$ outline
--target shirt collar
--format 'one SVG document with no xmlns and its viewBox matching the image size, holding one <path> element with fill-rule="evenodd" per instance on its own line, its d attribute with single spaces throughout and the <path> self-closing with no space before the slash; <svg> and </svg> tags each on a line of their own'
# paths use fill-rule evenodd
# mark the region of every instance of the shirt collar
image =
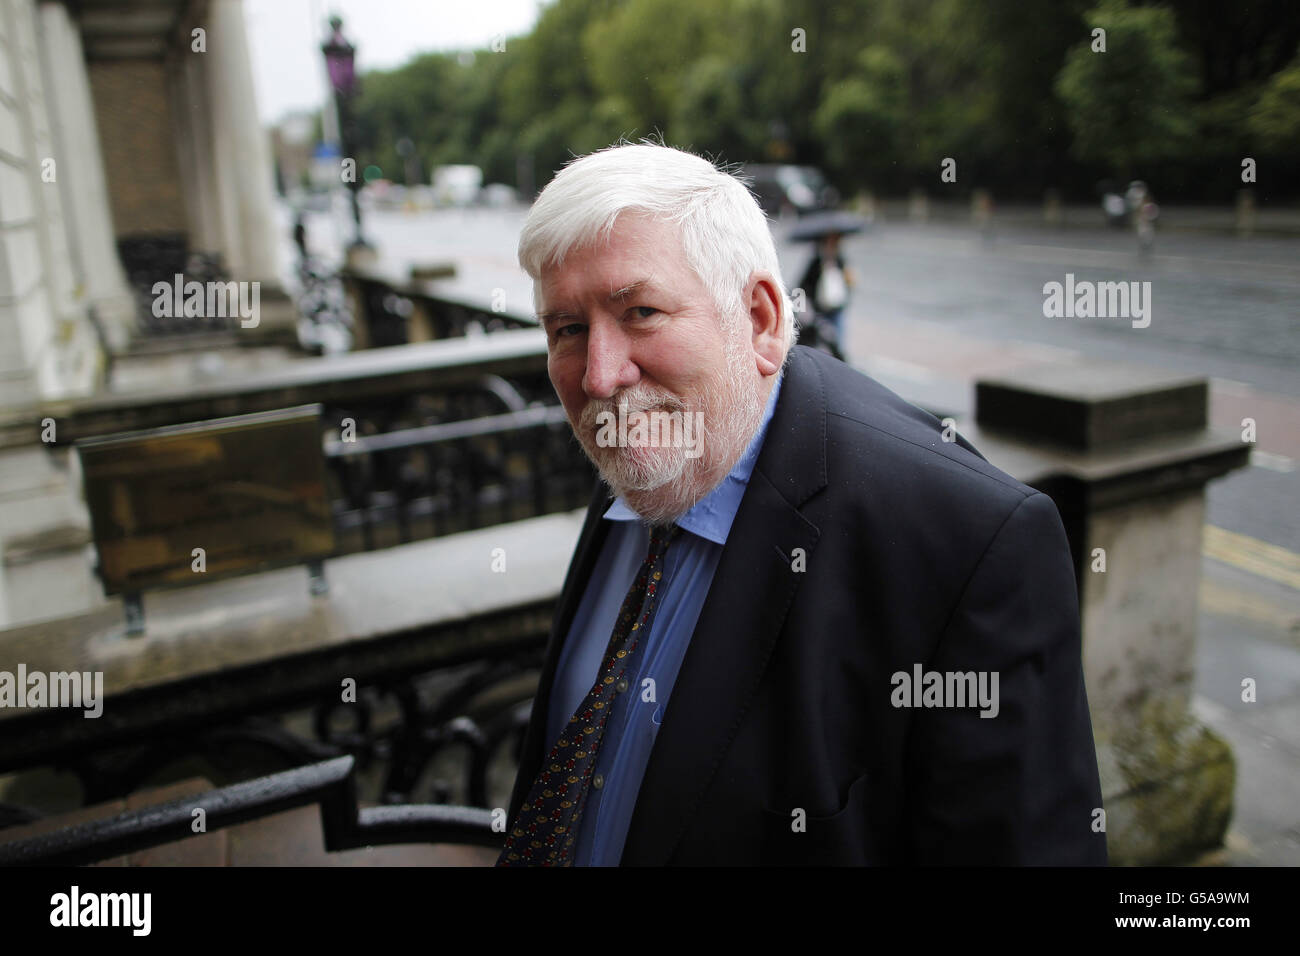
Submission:
<svg viewBox="0 0 1300 956">
<path fill-rule="evenodd" d="M 762 447 L 768 427 L 773 416 L 783 378 L 783 372 L 774 384 L 755 434 L 731 471 L 715 489 L 697 503 L 676 522 L 684 530 L 719 545 L 725 545 L 731 527 Z M 638 522 L 642 520 L 627 504 L 623 497 L 617 497 L 602 517 L 611 521 Z"/>
</svg>

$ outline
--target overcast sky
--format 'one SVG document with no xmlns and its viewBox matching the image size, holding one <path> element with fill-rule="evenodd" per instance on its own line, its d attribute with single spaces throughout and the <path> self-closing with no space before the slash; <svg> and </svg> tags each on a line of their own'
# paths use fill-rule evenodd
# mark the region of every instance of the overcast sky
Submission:
<svg viewBox="0 0 1300 956">
<path fill-rule="evenodd" d="M 486 46 L 498 34 L 510 36 L 528 32 L 549 0 L 243 0 L 260 116 L 264 125 L 278 122 L 288 111 L 319 108 L 324 102 L 326 83 L 323 58 L 319 48 L 327 32 L 326 19 L 336 11 L 344 20 L 344 33 L 357 48 L 358 71 L 399 66 L 418 53 L 439 50 L 456 50 Z"/>
</svg>

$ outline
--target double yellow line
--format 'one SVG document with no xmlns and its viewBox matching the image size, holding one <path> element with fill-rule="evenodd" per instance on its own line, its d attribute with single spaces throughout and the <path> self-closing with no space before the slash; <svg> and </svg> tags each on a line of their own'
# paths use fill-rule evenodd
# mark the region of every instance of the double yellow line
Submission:
<svg viewBox="0 0 1300 956">
<path fill-rule="evenodd" d="M 1211 525 L 1205 525 L 1203 539 L 1203 554 L 1213 559 L 1285 585 L 1300 590 L 1300 555 L 1285 548 L 1245 535 L 1233 532 Z"/>
</svg>

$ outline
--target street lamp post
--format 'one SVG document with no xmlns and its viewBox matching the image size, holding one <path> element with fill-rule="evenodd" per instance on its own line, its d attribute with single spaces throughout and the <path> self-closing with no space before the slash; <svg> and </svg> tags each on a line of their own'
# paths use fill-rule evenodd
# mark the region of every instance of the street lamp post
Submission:
<svg viewBox="0 0 1300 956">
<path fill-rule="evenodd" d="M 352 101 L 356 91 L 355 48 L 343 35 L 341 18 L 333 15 L 328 22 L 332 33 L 322 48 L 338 114 L 341 145 L 344 156 L 354 158 L 355 129 L 352 111 Z M 351 195 L 351 204 L 355 227 L 354 238 L 347 251 L 347 261 L 351 264 L 360 257 L 370 257 L 374 249 L 363 239 L 359 198 L 361 180 L 355 173 L 347 184 Z"/>
</svg>

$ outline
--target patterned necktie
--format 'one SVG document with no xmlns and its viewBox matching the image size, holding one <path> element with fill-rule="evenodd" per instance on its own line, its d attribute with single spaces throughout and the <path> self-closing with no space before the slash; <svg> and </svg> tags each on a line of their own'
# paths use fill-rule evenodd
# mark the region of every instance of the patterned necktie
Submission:
<svg viewBox="0 0 1300 956">
<path fill-rule="evenodd" d="M 522 805 L 497 866 L 571 866 L 579 820 L 590 789 L 598 749 L 617 694 L 627 690 L 624 676 L 654 610 L 667 547 L 681 529 L 674 525 L 667 528 L 651 528 L 649 551 L 623 603 L 594 686 L 575 711 L 545 760 Z"/>
</svg>

